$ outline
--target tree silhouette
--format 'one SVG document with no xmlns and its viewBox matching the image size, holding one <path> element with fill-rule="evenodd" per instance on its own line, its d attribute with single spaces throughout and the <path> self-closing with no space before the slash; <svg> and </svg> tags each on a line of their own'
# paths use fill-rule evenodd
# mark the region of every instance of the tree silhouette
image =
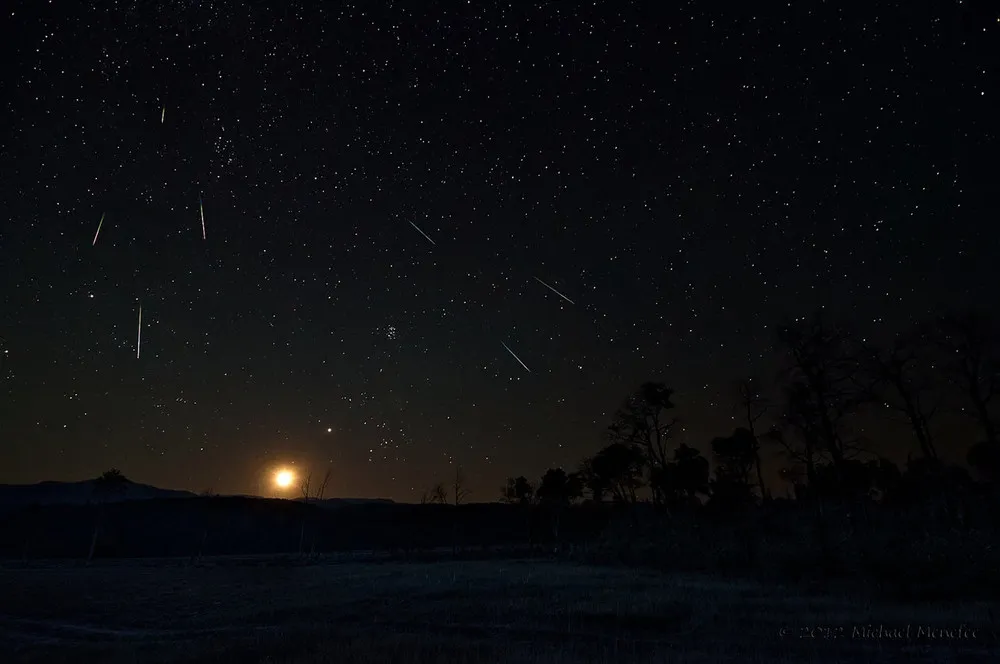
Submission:
<svg viewBox="0 0 1000 664">
<path fill-rule="evenodd" d="M 530 546 L 532 542 L 531 511 L 530 507 L 535 496 L 535 489 L 531 482 L 524 476 L 507 478 L 506 486 L 501 489 L 503 502 L 514 505 L 519 505 L 524 512 L 524 528 L 526 540 Z"/>
<path fill-rule="evenodd" d="M 668 417 L 666 413 L 674 408 L 671 398 L 674 391 L 662 383 L 646 382 L 637 391 L 630 395 L 616 413 L 613 421 L 608 430 L 608 437 L 612 442 L 636 446 L 642 450 L 651 473 L 661 474 L 669 463 L 668 446 L 677 419 Z M 654 483 L 654 501 L 662 502 L 662 497 L 657 491 Z"/>
<path fill-rule="evenodd" d="M 536 494 L 541 505 L 548 505 L 567 506 L 583 495 L 583 485 L 578 474 L 568 474 L 561 468 L 550 468 L 543 476 L 539 484 Z"/>
<path fill-rule="evenodd" d="M 734 481 L 749 487 L 751 473 L 755 463 L 756 445 L 756 439 L 751 431 L 742 427 L 737 429 L 728 437 L 716 437 L 711 443 L 711 448 L 718 464 L 719 471 Z"/>
<path fill-rule="evenodd" d="M 465 500 L 471 492 L 467 487 L 467 480 L 464 472 L 461 466 L 457 466 L 455 472 L 452 484 L 454 503 L 457 506 L 465 502 Z"/>
<path fill-rule="evenodd" d="M 863 349 L 863 360 L 867 369 L 873 373 L 878 383 L 876 388 L 880 399 L 887 407 L 905 415 L 909 423 L 924 457 L 934 459 L 938 457 L 930 427 L 930 421 L 937 409 L 937 404 L 928 403 L 936 387 L 928 360 L 932 354 L 931 340 L 925 326 L 918 326 L 905 334 L 899 335 L 884 349 L 868 346 Z"/>
<path fill-rule="evenodd" d="M 424 496 L 424 502 L 439 504 L 447 504 L 449 501 L 448 495 L 448 490 L 444 482 L 438 482 Z"/>
<path fill-rule="evenodd" d="M 326 488 L 332 476 L 332 469 L 328 467 L 320 484 L 313 491 L 312 471 L 309 471 L 304 477 L 300 485 L 303 498 L 305 502 L 319 501 L 323 500 Z M 307 518 L 311 513 L 305 510 L 302 514 L 302 520 L 300 525 L 299 554 L 302 555 L 306 553 L 305 548 L 307 529 Z M 311 538 L 310 555 L 315 552 L 315 529 L 310 527 Z"/>
<path fill-rule="evenodd" d="M 815 508 L 815 532 L 825 565 L 832 565 L 834 561 L 824 499 L 832 493 L 828 490 L 829 478 L 842 487 L 848 485 L 850 472 L 845 463 L 862 450 L 860 439 L 851 433 L 850 420 L 871 397 L 872 389 L 863 382 L 860 352 L 847 332 L 826 320 L 821 310 L 809 316 L 778 327 L 776 336 L 780 347 L 785 350 L 789 361 L 783 374 L 785 403 L 770 437 L 784 448 L 786 454 L 791 460 L 804 466 L 807 478 L 807 487 L 796 484 L 796 498 L 801 499 L 804 494 L 811 498 Z M 854 511 L 849 511 L 853 532 L 857 532 L 854 522 Z M 822 465 L 824 458 L 830 463 Z"/>
<path fill-rule="evenodd" d="M 501 489 L 502 497 L 503 502 L 526 505 L 531 503 L 534 495 L 534 488 L 529 480 L 523 476 L 508 478 L 506 486 Z"/>
<path fill-rule="evenodd" d="M 714 502 L 730 508 L 748 504 L 752 501 L 751 476 L 755 463 L 759 459 L 757 439 L 749 429 L 740 427 L 730 437 L 717 437 L 711 441 L 711 448 L 717 464 L 712 490 Z"/>
<path fill-rule="evenodd" d="M 605 494 L 611 490 L 608 479 L 595 472 L 593 467 L 594 457 L 587 457 L 582 460 L 577 474 L 585 490 L 590 492 L 591 500 L 598 503 L 602 502 Z"/>
<path fill-rule="evenodd" d="M 708 460 L 701 456 L 699 451 L 682 443 L 674 452 L 674 460 L 667 463 L 665 467 L 650 469 L 650 484 L 655 496 L 659 495 L 661 504 L 669 509 L 693 505 L 697 500 L 697 494 L 708 495 L 710 470 Z"/>
<path fill-rule="evenodd" d="M 643 471 L 645 463 L 642 451 L 636 446 L 622 443 L 612 443 L 598 452 L 590 461 L 590 468 L 593 475 L 592 483 L 608 488 L 615 500 L 635 505 L 637 499 L 636 492 L 643 484 Z"/>
<path fill-rule="evenodd" d="M 862 450 L 859 438 L 850 436 L 848 422 L 864 403 L 871 399 L 871 388 L 860 384 L 860 357 L 849 335 L 843 330 L 827 322 L 820 311 L 810 317 L 778 328 L 777 334 L 779 342 L 787 352 L 791 361 L 786 373 L 788 382 L 785 421 L 790 419 L 802 435 L 807 447 L 819 446 L 819 451 L 829 456 L 837 473 L 843 466 L 844 462 Z M 813 457 L 810 449 L 807 457 Z"/>
<path fill-rule="evenodd" d="M 709 495 L 709 487 L 710 465 L 706 458 L 702 456 L 700 451 L 682 443 L 674 452 L 674 462 L 667 465 L 669 473 L 668 483 L 675 497 L 692 505 L 699 495 Z"/>
<path fill-rule="evenodd" d="M 939 346 L 946 352 L 944 366 L 946 374 L 950 380 L 963 394 L 971 410 L 971 414 L 983 430 L 987 443 L 999 444 L 996 424 L 990 412 L 990 405 L 1000 389 L 1000 333 L 995 322 L 991 317 L 973 311 L 939 317 L 936 326 L 936 339 Z"/>
<path fill-rule="evenodd" d="M 756 379 L 751 377 L 740 381 L 737 388 L 739 397 L 739 406 L 754 444 L 753 451 L 753 459 L 756 470 L 758 485 L 762 500 L 767 500 L 770 495 L 765 485 L 762 468 L 760 453 L 760 442 L 758 428 L 758 422 L 769 412 L 773 409 L 773 404 L 763 395 Z"/>
<path fill-rule="evenodd" d="M 100 503 L 110 499 L 121 496 L 127 489 L 129 481 L 118 468 L 111 468 L 94 480 L 93 487 L 93 495 Z"/>
<path fill-rule="evenodd" d="M 332 468 L 328 467 L 325 472 L 322 480 L 315 496 L 317 500 L 323 500 L 330 481 L 332 478 Z"/>
<path fill-rule="evenodd" d="M 819 425 L 818 418 L 813 411 L 805 389 L 799 384 L 783 386 L 784 405 L 783 409 L 778 416 L 775 423 L 765 436 L 769 440 L 775 443 L 781 448 L 786 459 L 792 463 L 792 467 L 801 470 L 806 482 L 812 482 L 815 478 L 815 469 L 818 462 L 822 460 L 822 448 L 819 441 Z"/>
</svg>

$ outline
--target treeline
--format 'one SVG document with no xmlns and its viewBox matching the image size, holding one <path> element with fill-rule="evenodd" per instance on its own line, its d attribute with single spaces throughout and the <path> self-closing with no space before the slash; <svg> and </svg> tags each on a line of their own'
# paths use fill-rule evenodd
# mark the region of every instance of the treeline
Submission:
<svg viewBox="0 0 1000 664">
<path fill-rule="evenodd" d="M 1000 333 L 992 316 L 976 311 L 950 314 L 923 321 L 878 343 L 828 318 L 822 311 L 774 329 L 785 361 L 772 385 L 750 378 L 740 380 L 733 396 L 740 422 L 730 435 L 709 440 L 707 454 L 675 440 L 678 427 L 672 389 L 662 382 L 647 382 L 626 398 L 608 426 L 606 444 L 571 471 L 551 467 L 534 483 L 524 476 L 509 478 L 500 491 L 501 502 L 533 507 L 553 515 L 552 537 L 558 542 L 558 513 L 577 504 L 612 504 L 631 523 L 610 546 L 633 547 L 644 535 L 636 514 L 642 513 L 651 533 L 707 521 L 715 523 L 777 523 L 769 516 L 781 511 L 787 522 L 796 522 L 799 541 L 807 534 L 826 567 L 835 568 L 846 544 L 857 558 L 877 527 L 907 537 L 902 531 L 916 529 L 926 538 L 956 529 L 992 537 L 998 532 L 996 510 L 1000 464 L 995 408 L 1000 382 Z M 909 429 L 906 462 L 902 468 L 863 431 L 878 419 Z M 979 437 L 959 442 L 952 433 L 940 433 L 947 418 L 966 418 Z M 442 482 L 426 495 L 428 502 L 450 502 L 449 490 L 465 486 L 460 471 L 452 488 Z M 778 476 L 795 500 L 778 497 L 765 478 Z M 741 529 L 742 537 L 762 537 L 762 526 Z"/>
<path fill-rule="evenodd" d="M 948 478 L 951 482 L 973 481 L 961 465 L 948 465 L 940 455 L 935 420 L 944 413 L 960 414 L 973 422 L 981 433 L 965 457 L 980 482 L 993 483 L 1000 475 L 1000 452 L 993 402 L 1000 388 L 1000 334 L 993 319 L 979 311 L 943 316 L 918 324 L 881 346 L 863 339 L 819 313 L 777 328 L 776 338 L 787 359 L 772 390 L 780 397 L 767 397 L 760 382 L 752 377 L 738 381 L 734 396 L 741 423 L 730 435 L 708 441 L 713 464 L 700 451 L 684 444 L 675 445 L 674 390 L 659 382 L 645 383 L 625 400 L 607 429 L 607 445 L 568 474 L 563 468 L 548 469 L 537 483 L 522 476 L 509 478 L 501 491 L 502 502 L 570 504 L 582 499 L 632 504 L 644 500 L 665 511 L 702 504 L 730 511 L 771 499 L 772 491 L 765 480 L 764 449 L 777 448 L 783 460 L 778 475 L 794 486 L 796 498 L 884 497 L 903 490 L 905 474 L 925 480 Z M 907 423 L 911 441 L 905 473 L 863 435 L 860 423 L 881 417 Z M 452 487 L 442 481 L 423 496 L 425 502 L 451 502 L 450 488 L 459 504 L 466 494 L 464 477 L 459 469 Z"/>
</svg>

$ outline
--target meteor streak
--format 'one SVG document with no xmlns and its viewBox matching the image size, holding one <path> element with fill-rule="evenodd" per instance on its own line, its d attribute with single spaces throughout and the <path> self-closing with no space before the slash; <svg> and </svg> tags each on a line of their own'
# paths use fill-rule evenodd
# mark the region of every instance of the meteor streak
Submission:
<svg viewBox="0 0 1000 664">
<path fill-rule="evenodd" d="M 205 221 L 203 203 L 201 196 L 199 196 L 199 206 L 201 222 L 203 234 L 203 240 L 206 240 L 206 236 Z"/>
<path fill-rule="evenodd" d="M 436 243 L 414 223 L 412 221 L 408 222 L 420 233 L 433 245 L 436 246 Z"/>
<path fill-rule="evenodd" d="M 505 343 L 501 341 L 501 343 L 504 347 L 524 369 L 530 373 L 530 370 L 521 360 Z"/>
<path fill-rule="evenodd" d="M 165 120 L 165 106 L 162 107 L 161 116 L 161 124 L 163 124 Z"/>
<path fill-rule="evenodd" d="M 95 246 L 98 238 L 99 233 L 101 229 L 103 222 L 106 213 L 102 213 L 102 216 L 99 222 L 99 224 L 93 240 L 92 246 Z"/>
<path fill-rule="evenodd" d="M 553 287 L 548 284 L 536 276 L 534 279 L 546 287 L 571 304 L 575 304 L 574 302 Z"/>
<path fill-rule="evenodd" d="M 141 336 L 142 314 L 142 308 L 140 303 L 139 307 L 138 320 L 137 350 L 137 359 L 139 359 L 141 350 Z"/>
</svg>

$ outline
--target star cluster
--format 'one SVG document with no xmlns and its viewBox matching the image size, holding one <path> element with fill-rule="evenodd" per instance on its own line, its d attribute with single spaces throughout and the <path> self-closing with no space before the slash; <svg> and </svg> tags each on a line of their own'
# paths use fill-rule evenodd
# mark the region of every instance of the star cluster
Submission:
<svg viewBox="0 0 1000 664">
<path fill-rule="evenodd" d="M 686 442 L 699 446 L 732 428 L 729 383 L 745 374 L 773 375 L 773 325 L 824 306 L 872 331 L 902 325 L 942 306 L 976 301 L 998 275 L 991 157 L 996 141 L 998 16 L 970 3 L 905 4 L 588 2 L 584 3 L 168 2 L 14 3 L 3 19 L 11 36 L 3 108 L 0 255 L 5 280 L 0 292 L 0 482 L 83 478 L 115 465 L 139 481 L 181 488 L 247 493 L 269 463 L 334 470 L 328 494 L 411 499 L 462 464 L 479 500 L 493 500 L 503 477 L 574 463 L 594 450 L 619 401 L 643 380 L 663 380 L 675 388 Z"/>
</svg>

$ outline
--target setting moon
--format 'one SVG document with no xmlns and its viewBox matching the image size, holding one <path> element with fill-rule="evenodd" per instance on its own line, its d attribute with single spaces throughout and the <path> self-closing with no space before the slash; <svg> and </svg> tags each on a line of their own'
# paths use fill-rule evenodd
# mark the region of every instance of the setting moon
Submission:
<svg viewBox="0 0 1000 664">
<path fill-rule="evenodd" d="M 288 488 L 292 483 L 294 479 L 293 473 L 290 470 L 284 469 L 275 473 L 275 484 L 281 488 Z"/>
</svg>

